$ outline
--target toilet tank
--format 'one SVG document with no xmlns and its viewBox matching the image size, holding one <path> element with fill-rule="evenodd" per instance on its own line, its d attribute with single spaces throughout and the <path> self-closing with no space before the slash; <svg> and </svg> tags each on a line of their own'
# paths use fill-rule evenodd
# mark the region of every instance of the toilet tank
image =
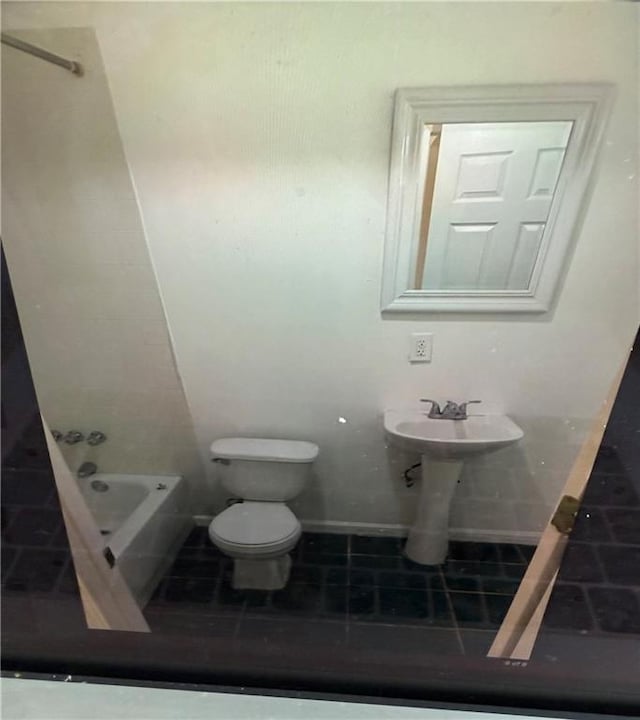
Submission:
<svg viewBox="0 0 640 720">
<path fill-rule="evenodd" d="M 311 467 L 318 454 L 318 446 L 312 443 L 303 441 L 249 438 L 223 438 L 213 442 L 210 449 L 213 462 L 217 464 L 220 479 L 223 487 L 236 497 L 248 500 L 285 502 L 294 498 L 303 490 L 311 475 Z"/>
</svg>

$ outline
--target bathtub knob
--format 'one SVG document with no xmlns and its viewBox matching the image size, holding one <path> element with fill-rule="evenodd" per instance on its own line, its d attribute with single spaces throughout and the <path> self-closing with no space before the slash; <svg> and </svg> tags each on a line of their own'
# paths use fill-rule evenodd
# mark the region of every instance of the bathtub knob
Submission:
<svg viewBox="0 0 640 720">
<path fill-rule="evenodd" d="M 80 442 L 84 439 L 84 435 L 79 431 L 73 430 L 69 430 L 63 438 L 64 442 L 71 445 Z"/>
<path fill-rule="evenodd" d="M 92 431 L 87 438 L 87 443 L 92 446 L 98 445 L 106 441 L 107 437 L 103 432 L 99 431 Z"/>
<path fill-rule="evenodd" d="M 63 438 L 63 433 L 58 430 L 54 429 L 51 432 L 53 438 L 56 442 L 60 442 Z"/>
<path fill-rule="evenodd" d="M 156 485 L 156 489 L 159 490 L 165 490 L 167 489 L 167 485 L 164 483 L 159 483 Z"/>
<path fill-rule="evenodd" d="M 91 462 L 83 462 L 79 468 L 77 474 L 79 478 L 87 478 L 97 473 L 97 467 L 95 463 Z"/>
</svg>

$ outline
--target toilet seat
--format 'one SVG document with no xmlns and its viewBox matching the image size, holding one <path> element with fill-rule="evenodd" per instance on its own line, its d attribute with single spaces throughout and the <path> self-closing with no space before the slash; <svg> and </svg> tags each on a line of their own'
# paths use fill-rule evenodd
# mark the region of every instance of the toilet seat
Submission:
<svg viewBox="0 0 640 720">
<path fill-rule="evenodd" d="M 301 533 L 300 522 L 284 503 L 244 501 L 231 506 L 215 517 L 209 527 L 209 536 L 213 543 L 229 555 L 257 556 L 266 555 L 275 555 L 288 552 L 296 543 Z"/>
</svg>

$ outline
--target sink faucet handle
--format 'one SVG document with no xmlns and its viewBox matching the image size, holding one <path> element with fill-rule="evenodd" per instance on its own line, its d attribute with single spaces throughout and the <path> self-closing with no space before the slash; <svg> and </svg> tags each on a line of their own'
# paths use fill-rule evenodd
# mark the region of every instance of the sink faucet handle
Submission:
<svg viewBox="0 0 640 720">
<path fill-rule="evenodd" d="M 444 407 L 443 406 L 441 417 L 445 419 L 455 420 L 463 418 L 465 414 L 463 410 L 459 404 L 448 399 Z"/>
<path fill-rule="evenodd" d="M 431 403 L 431 408 L 429 412 L 429 417 L 433 417 L 440 416 L 442 411 L 441 410 L 439 403 L 434 400 L 426 398 L 421 398 L 419 402 L 426 402 Z"/>
<path fill-rule="evenodd" d="M 470 404 L 478 404 L 482 402 L 481 400 L 469 400 L 464 402 L 459 405 L 459 409 L 466 414 L 467 410 L 467 406 Z"/>
</svg>

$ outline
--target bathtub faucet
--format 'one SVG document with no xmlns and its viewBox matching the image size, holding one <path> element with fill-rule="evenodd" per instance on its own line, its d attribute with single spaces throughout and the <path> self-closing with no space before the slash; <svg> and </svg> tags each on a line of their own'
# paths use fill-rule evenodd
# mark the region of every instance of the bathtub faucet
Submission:
<svg viewBox="0 0 640 720">
<path fill-rule="evenodd" d="M 79 478 L 85 478 L 89 477 L 97 472 L 97 467 L 95 463 L 91 462 L 83 462 L 78 470 L 77 474 Z"/>
</svg>

